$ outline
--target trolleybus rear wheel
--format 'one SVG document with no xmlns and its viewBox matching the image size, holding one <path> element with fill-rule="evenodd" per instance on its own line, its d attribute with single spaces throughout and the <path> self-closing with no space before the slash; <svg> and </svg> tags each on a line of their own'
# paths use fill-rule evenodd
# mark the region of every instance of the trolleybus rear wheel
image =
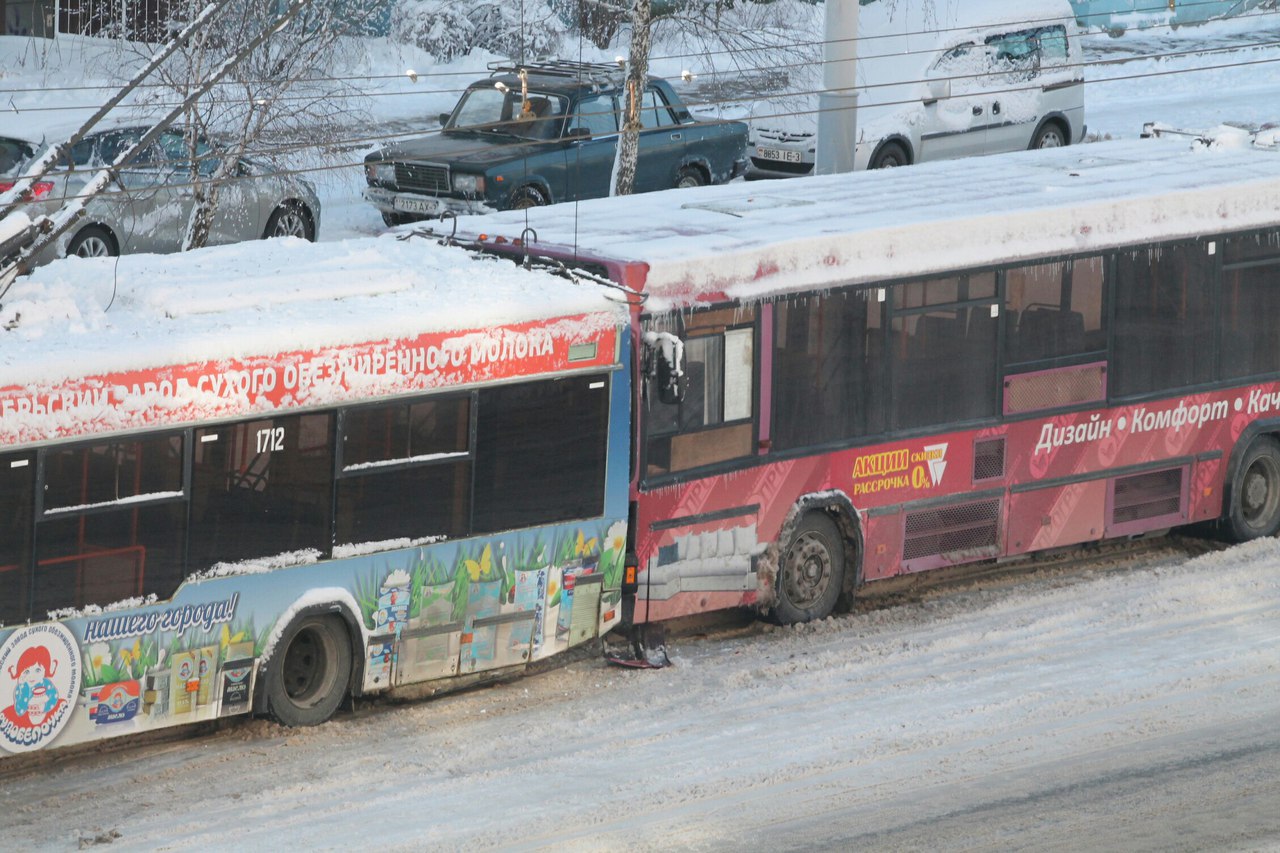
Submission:
<svg viewBox="0 0 1280 853">
<path fill-rule="evenodd" d="M 1265 435 L 1254 439 L 1247 448 L 1234 478 L 1227 518 L 1228 534 L 1237 541 L 1245 541 L 1265 536 L 1275 535 L 1280 528 L 1280 443 L 1273 437 Z"/>
<path fill-rule="evenodd" d="M 337 709 L 348 689 L 351 671 L 352 653 L 348 631 L 340 617 L 329 615 L 311 615 L 297 619 L 286 629 L 266 669 L 267 711 L 273 719 L 287 726 L 310 726 L 322 723 L 329 719 Z"/>
</svg>

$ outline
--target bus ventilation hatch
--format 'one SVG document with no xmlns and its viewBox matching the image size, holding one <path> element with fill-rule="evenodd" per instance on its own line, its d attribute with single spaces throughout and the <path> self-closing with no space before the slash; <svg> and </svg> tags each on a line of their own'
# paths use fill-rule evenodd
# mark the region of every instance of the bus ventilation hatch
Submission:
<svg viewBox="0 0 1280 853">
<path fill-rule="evenodd" d="M 923 561 L 920 565 L 905 567 L 912 570 L 996 555 L 999 541 L 1000 499 L 992 499 L 975 502 L 925 509 L 906 513 L 903 563 L 915 560 Z"/>
<path fill-rule="evenodd" d="M 978 482 L 1000 478 L 1004 477 L 1005 465 L 1005 438 L 1001 436 L 996 438 L 976 440 L 974 444 L 973 471 L 973 482 Z"/>
<path fill-rule="evenodd" d="M 1184 469 L 1177 468 L 1117 478 L 1114 482 L 1114 493 L 1111 524 L 1118 525 L 1149 519 L 1171 517 L 1176 521 L 1183 515 L 1183 481 Z"/>
</svg>

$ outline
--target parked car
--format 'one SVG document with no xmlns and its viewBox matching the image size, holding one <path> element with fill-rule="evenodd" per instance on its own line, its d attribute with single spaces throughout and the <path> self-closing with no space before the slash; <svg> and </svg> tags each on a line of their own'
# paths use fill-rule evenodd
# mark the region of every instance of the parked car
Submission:
<svg viewBox="0 0 1280 853">
<path fill-rule="evenodd" d="M 188 150 L 181 129 L 166 130 L 129 165 L 120 170 L 118 182 L 88 202 L 85 214 L 53 245 L 36 259 L 41 263 L 66 255 L 93 257 L 143 252 L 170 253 L 180 250 L 194 204 Z M 251 160 L 240 159 L 234 177 L 221 186 L 209 237 L 210 246 L 266 237 L 293 236 L 314 241 L 320 222 L 320 203 L 310 182 L 276 172 Z M 32 202 L 25 210 L 28 216 L 51 215 L 79 192 L 95 174 L 148 131 L 146 127 L 124 127 L 91 133 L 73 147 L 67 159 L 29 190 Z M 43 143 L 3 137 L 0 151 L 8 151 L 8 143 L 25 158 L 7 173 L 10 178 L 21 174 L 26 162 L 43 150 Z M 210 176 L 218 167 L 219 149 L 201 138 L 197 150 L 198 169 Z M 0 180 L 0 192 L 12 187 L 12 182 Z"/>
<path fill-rule="evenodd" d="M 608 196 L 616 151 L 623 77 L 615 65 L 546 61 L 518 67 L 495 66 L 490 77 L 471 83 L 450 114 L 441 115 L 441 132 L 389 146 L 366 156 L 366 199 L 380 211 L 388 225 L 450 213 L 477 213 Z M 724 183 L 744 173 L 747 133 L 744 122 L 695 119 L 666 80 L 650 76 L 642 96 L 642 118 L 635 192 Z"/>
<path fill-rule="evenodd" d="M 938 8 L 918 2 L 893 5 L 878 2 L 860 8 L 859 51 L 856 66 L 858 101 L 854 167 L 858 169 L 893 167 L 931 160 L 1079 143 L 1085 135 L 1083 60 L 1079 29 L 1067 0 L 1030 0 L 1015 7 L 1002 0 L 968 0 Z M 797 176 L 813 172 L 817 143 L 813 117 L 788 123 L 766 119 L 753 127 L 748 178 Z"/>
</svg>

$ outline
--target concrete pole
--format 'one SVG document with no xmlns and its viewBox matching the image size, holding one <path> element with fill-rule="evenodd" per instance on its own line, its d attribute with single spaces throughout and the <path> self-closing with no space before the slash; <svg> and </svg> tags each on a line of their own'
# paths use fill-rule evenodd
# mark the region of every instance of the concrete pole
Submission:
<svg viewBox="0 0 1280 853">
<path fill-rule="evenodd" d="M 826 0 L 822 90 L 817 101 L 819 110 L 815 170 L 815 174 L 831 174 L 853 171 L 857 121 L 856 65 L 859 0 Z"/>
</svg>

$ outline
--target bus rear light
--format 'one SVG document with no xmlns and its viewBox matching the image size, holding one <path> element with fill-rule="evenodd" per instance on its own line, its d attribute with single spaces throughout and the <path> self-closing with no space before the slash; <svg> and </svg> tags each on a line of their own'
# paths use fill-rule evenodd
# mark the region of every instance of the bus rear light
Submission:
<svg viewBox="0 0 1280 853">
<path fill-rule="evenodd" d="M 607 622 L 613 620 L 616 615 L 616 611 L 611 609 L 607 611 L 603 614 L 603 620 Z"/>
<path fill-rule="evenodd" d="M 37 181 L 21 194 L 22 201 L 31 201 L 40 199 L 52 192 L 54 185 L 52 182 L 44 181 Z M 16 181 L 2 181 L 0 184 L 0 193 L 7 192 L 14 188 Z"/>
</svg>

